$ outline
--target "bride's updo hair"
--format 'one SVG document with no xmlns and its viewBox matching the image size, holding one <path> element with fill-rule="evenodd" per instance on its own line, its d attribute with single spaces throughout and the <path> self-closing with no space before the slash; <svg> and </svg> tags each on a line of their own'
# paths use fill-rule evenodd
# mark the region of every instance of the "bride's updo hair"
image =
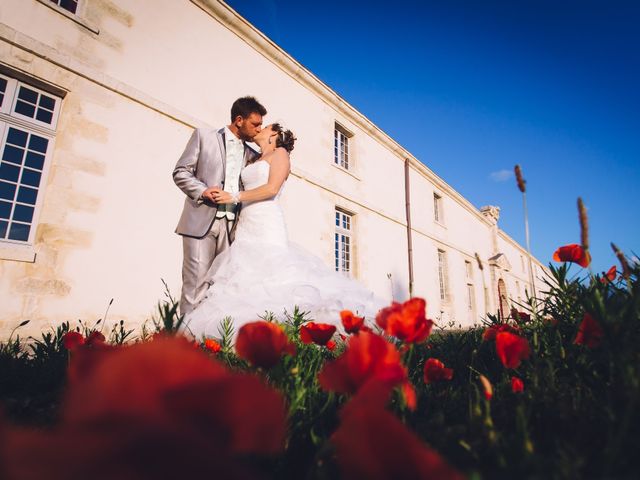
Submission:
<svg viewBox="0 0 640 480">
<path fill-rule="evenodd" d="M 284 130 L 282 126 L 278 123 L 271 124 L 272 131 L 278 133 L 276 140 L 276 147 L 281 147 L 286 148 L 287 152 L 291 152 L 294 148 L 294 144 L 296 140 L 296 138 L 292 131 L 288 130 Z"/>
</svg>

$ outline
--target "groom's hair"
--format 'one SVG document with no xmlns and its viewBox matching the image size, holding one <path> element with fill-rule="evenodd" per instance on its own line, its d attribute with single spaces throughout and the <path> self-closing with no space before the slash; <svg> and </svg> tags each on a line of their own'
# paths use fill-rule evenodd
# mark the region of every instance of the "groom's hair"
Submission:
<svg viewBox="0 0 640 480">
<path fill-rule="evenodd" d="M 254 97 L 250 96 L 246 96 L 238 99 L 234 102 L 231 108 L 231 123 L 238 117 L 236 116 L 241 116 L 243 119 L 248 117 L 252 113 L 257 113 L 264 117 L 267 113 L 267 111 L 264 106 L 259 103 Z"/>
</svg>

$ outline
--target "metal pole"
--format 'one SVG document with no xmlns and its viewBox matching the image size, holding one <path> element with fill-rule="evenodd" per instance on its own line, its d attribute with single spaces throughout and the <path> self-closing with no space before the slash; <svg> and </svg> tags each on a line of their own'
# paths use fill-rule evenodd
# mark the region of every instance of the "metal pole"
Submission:
<svg viewBox="0 0 640 480">
<path fill-rule="evenodd" d="M 414 283 L 413 268 L 412 230 L 411 223 L 410 200 L 410 189 L 409 166 L 409 158 L 405 158 L 405 204 L 406 208 L 407 230 L 408 254 L 409 282 L 409 297 L 413 298 L 413 287 Z"/>
</svg>

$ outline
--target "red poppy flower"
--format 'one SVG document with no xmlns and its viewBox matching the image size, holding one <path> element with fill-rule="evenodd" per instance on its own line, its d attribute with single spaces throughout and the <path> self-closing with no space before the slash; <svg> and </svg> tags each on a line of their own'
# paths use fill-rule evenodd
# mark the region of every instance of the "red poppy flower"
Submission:
<svg viewBox="0 0 640 480">
<path fill-rule="evenodd" d="M 420 298 L 413 298 L 402 304 L 394 302 L 391 306 L 383 309 L 379 312 L 376 318 L 377 324 L 389 335 L 394 336 L 407 343 L 419 343 L 425 340 L 430 334 L 434 322 L 426 318 L 426 303 L 424 299 Z"/>
<path fill-rule="evenodd" d="M 300 326 L 300 338 L 302 342 L 306 344 L 315 343 L 319 345 L 325 345 L 329 342 L 337 328 L 333 325 L 322 323 L 308 322 Z"/>
<path fill-rule="evenodd" d="M 73 350 L 85 343 L 85 339 L 82 334 L 76 331 L 69 331 L 63 335 L 62 340 L 63 346 L 68 350 Z"/>
<path fill-rule="evenodd" d="M 511 384 L 512 392 L 515 393 L 522 393 L 524 389 L 524 385 L 522 380 L 519 378 L 515 376 L 511 378 Z"/>
<path fill-rule="evenodd" d="M 245 457 L 228 450 L 219 435 L 210 435 L 208 439 L 201 435 L 195 435 L 191 429 L 177 422 L 147 422 L 137 419 L 111 419 L 102 419 L 99 425 L 68 426 L 60 425 L 53 431 L 14 428 L 7 432 L 3 447 L 5 456 L 2 467 L 3 478 L 60 480 L 79 479 L 94 479 L 201 478 L 211 477 L 211 452 L 215 452 L 215 477 L 233 480 L 243 480 L 256 478 L 256 465 L 249 464 Z M 157 452 L 165 451 L 167 445 L 171 445 L 171 455 L 158 455 Z"/>
<path fill-rule="evenodd" d="M 414 386 L 408 381 L 403 382 L 400 388 L 405 402 L 407 406 L 410 410 L 415 410 L 417 406 L 417 397 Z"/>
<path fill-rule="evenodd" d="M 191 342 L 182 337 L 176 338 L 166 338 L 129 346 L 93 349 L 82 349 L 72 357 L 71 365 L 75 373 L 74 380 L 68 392 L 66 400 L 66 421 L 78 422 L 108 413 L 115 414 L 123 413 L 137 415 L 145 412 L 150 416 L 156 415 L 161 408 L 157 403 L 164 392 L 191 383 L 208 380 L 215 380 L 226 374 L 226 370 L 219 364 L 213 361 L 199 349 L 193 349 Z M 81 397 L 89 391 L 93 393 L 90 399 Z"/>
<path fill-rule="evenodd" d="M 576 336 L 573 343 L 579 345 L 584 345 L 590 348 L 594 348 L 600 345 L 604 332 L 600 325 L 589 313 L 585 313 Z"/>
<path fill-rule="evenodd" d="M 483 333 L 483 341 L 488 341 L 495 340 L 497 334 L 501 332 L 508 332 L 516 334 L 521 333 L 518 327 L 507 324 L 494 324 L 487 328 Z"/>
<path fill-rule="evenodd" d="M 68 384 L 73 384 L 91 375 L 98 364 L 108 355 L 124 347 L 112 345 L 102 342 L 95 342 L 91 345 L 81 345 L 74 350 L 67 371 Z"/>
<path fill-rule="evenodd" d="M 225 478 L 252 478 L 246 462 L 249 457 L 282 452 L 286 432 L 286 407 L 282 394 L 265 385 L 257 376 L 234 374 L 212 360 L 201 351 L 194 350 L 188 340 L 167 338 L 115 349 L 93 365 L 92 370 L 69 386 L 63 408 L 62 420 L 53 431 L 15 431 L 3 441 L 3 468 L 12 473 L 11 478 L 139 478 L 162 477 L 181 478 L 193 474 L 204 475 L 211 472 L 211 452 L 215 452 L 216 473 Z M 168 444 L 173 444 L 172 455 L 152 455 Z M 94 356 L 101 349 L 83 349 Z"/>
<path fill-rule="evenodd" d="M 615 265 L 614 265 L 605 273 L 603 273 L 603 275 L 600 280 L 601 282 L 606 284 L 607 283 L 615 281 L 617 274 L 617 270 Z"/>
<path fill-rule="evenodd" d="M 571 244 L 558 248 L 553 255 L 553 260 L 557 262 L 569 262 L 576 263 L 585 269 L 590 263 L 591 259 L 589 253 L 584 251 L 584 250 L 579 244 Z"/>
<path fill-rule="evenodd" d="M 212 339 L 206 339 L 205 342 L 205 349 L 213 353 L 217 353 L 221 350 L 221 346 L 216 340 Z"/>
<path fill-rule="evenodd" d="M 239 331 L 236 341 L 235 348 L 238 356 L 246 360 L 254 366 L 265 368 L 270 368 L 279 362 L 281 356 L 286 353 L 290 355 L 295 355 L 295 345 L 289 341 L 289 339 L 281 326 L 273 322 L 261 321 L 256 321 L 242 326 Z"/>
<path fill-rule="evenodd" d="M 524 323 L 529 322 L 531 318 L 529 313 L 519 311 L 515 308 L 511 308 L 511 316 L 516 322 L 520 323 Z"/>
<path fill-rule="evenodd" d="M 324 390 L 348 394 L 356 393 L 363 385 L 370 381 L 376 381 L 396 385 L 408 383 L 406 369 L 400 361 L 400 355 L 395 346 L 380 336 L 367 332 L 361 332 L 357 335 L 349 338 L 346 350 L 336 360 L 326 363 L 318 375 L 318 379 L 321 386 Z M 408 406 L 415 404 L 410 397 L 410 388 L 405 386 L 404 391 Z"/>
<path fill-rule="evenodd" d="M 446 368 L 444 364 L 440 360 L 433 358 L 428 358 L 425 363 L 424 368 L 424 382 L 428 384 L 444 380 L 451 380 L 453 375 L 453 370 L 449 368 Z"/>
<path fill-rule="evenodd" d="M 89 335 L 86 340 L 86 345 L 89 346 L 100 345 L 105 343 L 106 339 L 104 335 L 100 332 L 96 330 L 93 330 Z"/>
<path fill-rule="evenodd" d="M 354 315 L 351 311 L 347 310 L 340 311 L 340 314 L 342 323 L 345 330 L 349 334 L 358 332 L 364 324 L 364 317 L 359 317 Z"/>
<path fill-rule="evenodd" d="M 280 449 L 285 430 L 285 412 L 284 401 L 281 395 L 265 385 L 256 376 L 233 374 L 199 350 L 194 350 L 188 341 L 180 338 L 166 339 L 115 349 L 93 364 L 93 369 L 71 385 L 66 396 L 63 412 L 63 422 L 68 425 L 89 424 L 101 418 L 146 419 L 153 422 L 175 421 L 202 428 L 202 435 L 213 435 L 215 424 L 219 433 L 233 450 L 273 452 Z M 252 440 L 249 431 L 253 431 L 256 437 Z M 274 428 L 274 435 L 265 435 Z M 91 356 L 97 352 L 86 350 Z M 255 448 L 246 446 L 253 443 Z"/>
<path fill-rule="evenodd" d="M 360 398 L 361 392 L 345 406 L 340 414 L 341 424 L 331 438 L 335 451 L 337 462 L 343 478 L 358 478 L 372 480 L 379 480 L 393 478 L 434 478 L 446 480 L 456 480 L 464 478 L 459 473 L 445 462 L 440 455 L 425 444 L 392 414 L 384 409 L 387 394 L 382 390 L 377 398 Z"/>
<path fill-rule="evenodd" d="M 336 346 L 336 342 L 332 340 L 329 340 L 326 345 L 327 349 L 331 351 L 335 350 Z"/>
<path fill-rule="evenodd" d="M 528 342 L 526 339 L 510 332 L 501 332 L 496 335 L 496 351 L 503 365 L 507 368 L 517 368 L 520 364 L 522 360 L 528 358 L 530 354 L 530 350 Z"/>
</svg>

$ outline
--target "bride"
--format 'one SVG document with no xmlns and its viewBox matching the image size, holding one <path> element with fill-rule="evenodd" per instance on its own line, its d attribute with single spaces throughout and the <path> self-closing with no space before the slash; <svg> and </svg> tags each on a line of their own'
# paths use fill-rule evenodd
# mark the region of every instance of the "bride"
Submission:
<svg viewBox="0 0 640 480">
<path fill-rule="evenodd" d="M 372 321 L 379 309 L 387 305 L 356 281 L 330 269 L 319 259 L 295 244 L 289 243 L 284 216 L 278 200 L 290 171 L 290 152 L 294 149 L 295 138 L 292 132 L 275 123 L 261 130 L 252 140 L 260 146 L 262 156 L 246 166 L 240 174 L 245 190 L 233 195 L 220 189 L 213 194 L 217 204 L 241 203 L 242 207 L 235 233 L 235 240 L 226 251 L 216 257 L 208 273 L 210 287 L 205 297 L 185 319 L 183 328 L 196 338 L 218 336 L 220 323 L 227 316 L 232 317 L 236 332 L 244 324 L 256 320 L 267 311 L 281 319 L 285 311 L 292 312 L 295 305 L 311 314 L 308 319 L 340 326 L 340 311 L 347 309 Z"/>
</svg>

